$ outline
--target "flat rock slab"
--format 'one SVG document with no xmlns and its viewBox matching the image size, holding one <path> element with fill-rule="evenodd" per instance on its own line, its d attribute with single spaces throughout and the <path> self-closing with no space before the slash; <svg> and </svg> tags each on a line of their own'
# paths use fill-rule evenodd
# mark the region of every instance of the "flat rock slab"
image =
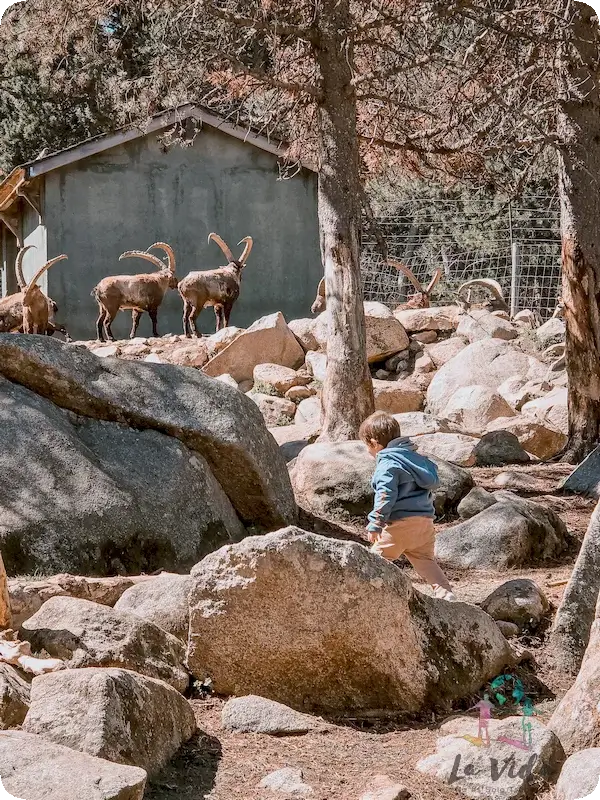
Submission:
<svg viewBox="0 0 600 800">
<path fill-rule="evenodd" d="M 176 753 L 182 744 L 189 740 L 196 730 L 194 712 L 186 699 L 167 683 L 127 670 L 90 668 L 88 669 L 65 670 L 40 676 L 34 679 L 31 690 L 31 706 L 23 725 L 24 730 L 78 751 L 117 763 L 140 767 L 152 774 L 160 770 Z"/>
<path fill-rule="evenodd" d="M 272 790 L 272 791 L 294 797 L 308 797 L 312 795 L 313 791 L 311 787 L 303 781 L 303 774 L 300 769 L 288 768 L 282 768 L 266 776 L 260 783 L 260 787 Z"/>
<path fill-rule="evenodd" d="M 596 498 L 600 498 L 600 445 L 564 480 L 560 483 L 558 488 L 565 493 L 582 495 Z"/>
<path fill-rule="evenodd" d="M 53 657 L 63 659 L 70 668 L 103 667 L 116 667 L 130 670 L 165 681 L 182 693 L 189 686 L 189 677 L 183 666 L 185 647 L 181 641 L 155 625 L 127 612 L 119 612 L 107 607 L 84 600 L 66 597 L 54 597 L 47 601 L 37 613 L 24 623 L 21 630 L 23 637 L 31 643 L 34 653 L 44 649 Z"/>
<path fill-rule="evenodd" d="M 19 731 L 6 731 L 0 737 L 0 773 L 4 787 L 9 794 L 24 800 L 142 800 L 147 777 L 146 772 L 139 768 L 116 764 L 52 743 L 39 736 Z"/>
<path fill-rule="evenodd" d="M 478 719 L 453 720 L 441 727 L 441 732 L 450 734 L 438 739 L 436 753 L 419 761 L 416 768 L 421 772 L 435 777 L 461 794 L 474 800 L 514 800 L 523 796 L 538 778 L 549 780 L 556 776 L 565 757 L 557 737 L 534 718 L 510 717 L 503 720 L 491 719 L 489 723 L 490 745 L 486 746 L 478 737 Z M 522 724 L 524 719 L 531 725 L 531 746 L 527 731 L 524 745 Z"/>
<path fill-rule="evenodd" d="M 254 695 L 230 699 L 225 705 L 222 712 L 222 723 L 224 728 L 231 731 L 241 733 L 257 733 L 280 736 L 304 734 L 319 727 L 319 722 L 310 716 L 298 712 L 281 703 Z"/>
<path fill-rule="evenodd" d="M 0 373 L 61 407 L 82 415 L 111 422 L 120 422 L 138 429 L 153 429 L 177 438 L 204 457 L 242 520 L 272 527 L 292 521 L 296 518 L 296 508 L 284 461 L 255 404 L 242 393 L 195 370 L 168 365 L 154 366 L 138 362 L 97 358 L 85 348 L 62 344 L 47 337 L 37 337 L 15 334 L 0 334 Z"/>
</svg>

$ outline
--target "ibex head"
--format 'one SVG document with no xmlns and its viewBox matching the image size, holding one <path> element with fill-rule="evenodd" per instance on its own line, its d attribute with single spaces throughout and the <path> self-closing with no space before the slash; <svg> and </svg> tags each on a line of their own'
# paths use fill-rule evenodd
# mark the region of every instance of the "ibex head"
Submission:
<svg viewBox="0 0 600 800">
<path fill-rule="evenodd" d="M 237 270 L 241 272 L 246 265 L 249 256 L 253 247 L 253 240 L 251 236 L 244 237 L 237 245 L 245 244 L 244 250 L 239 259 L 235 259 L 231 250 L 224 240 L 218 234 L 211 232 L 208 237 L 208 242 L 213 241 L 217 244 L 225 256 L 228 260 L 228 266 L 232 266 Z"/>
<path fill-rule="evenodd" d="M 388 259 L 388 264 L 404 274 L 416 290 L 415 294 L 409 296 L 406 303 L 402 305 L 405 308 L 430 308 L 430 296 L 442 276 L 442 270 L 438 269 L 427 287 L 424 287 L 409 268 L 401 262 Z"/>
</svg>

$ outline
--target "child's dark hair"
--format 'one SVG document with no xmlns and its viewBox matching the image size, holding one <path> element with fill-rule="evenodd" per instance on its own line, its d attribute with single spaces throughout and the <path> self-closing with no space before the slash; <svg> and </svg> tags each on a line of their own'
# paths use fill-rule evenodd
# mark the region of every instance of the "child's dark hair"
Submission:
<svg viewBox="0 0 600 800">
<path fill-rule="evenodd" d="M 359 431 L 359 437 L 365 444 L 369 444 L 374 441 L 386 448 L 391 441 L 401 436 L 401 428 L 399 422 L 391 415 L 382 411 L 378 411 L 367 418 L 362 424 Z"/>
</svg>

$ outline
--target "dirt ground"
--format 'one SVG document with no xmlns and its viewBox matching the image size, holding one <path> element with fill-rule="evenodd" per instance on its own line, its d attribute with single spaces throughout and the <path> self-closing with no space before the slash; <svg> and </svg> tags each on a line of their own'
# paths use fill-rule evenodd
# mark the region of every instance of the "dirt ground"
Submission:
<svg viewBox="0 0 600 800">
<path fill-rule="evenodd" d="M 325 730 L 298 737 L 278 738 L 253 735 L 233 735 L 223 730 L 220 720 L 223 698 L 192 699 L 200 733 L 148 787 L 144 800 L 291 800 L 292 796 L 259 789 L 260 780 L 274 770 L 286 767 L 301 768 L 306 782 L 313 788 L 313 800 L 358 800 L 370 779 L 377 775 L 385 775 L 407 787 L 415 800 L 456 800 L 460 794 L 417 772 L 415 766 L 420 759 L 434 751 L 438 727 L 444 720 L 433 715 L 428 719 L 365 723 L 357 721 L 329 722 Z M 576 556 L 575 546 L 563 561 L 538 569 L 516 570 L 500 574 L 490 571 L 448 571 L 459 599 L 466 602 L 479 603 L 495 588 L 507 580 L 520 577 L 531 578 L 542 587 L 555 607 L 559 604 Z M 594 506 L 594 501 L 575 497 L 563 497 L 554 492 L 561 478 L 571 469 L 558 464 L 513 469 L 537 480 L 535 490 L 518 494 L 547 504 L 564 519 L 571 533 L 581 541 Z M 518 643 L 532 653 L 535 660 L 523 668 L 528 691 L 532 694 L 538 717 L 542 722 L 547 720 L 567 687 L 553 675 L 544 658 L 544 634 L 537 638 L 525 638 Z M 494 483 L 499 473 L 507 470 L 475 469 L 473 473 L 477 484 L 491 490 L 499 488 Z M 409 567 L 404 568 L 419 590 L 427 591 Z M 552 800 L 552 791 L 545 787 L 538 794 L 538 800 Z"/>
</svg>

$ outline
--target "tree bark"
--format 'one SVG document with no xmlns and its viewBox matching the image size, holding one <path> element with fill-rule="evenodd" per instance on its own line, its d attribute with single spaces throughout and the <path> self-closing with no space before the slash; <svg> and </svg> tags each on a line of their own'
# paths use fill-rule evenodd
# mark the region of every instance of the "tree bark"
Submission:
<svg viewBox="0 0 600 800">
<path fill-rule="evenodd" d="M 12 627 L 12 618 L 9 593 L 8 588 L 7 576 L 2 557 L 0 554 L 0 630 L 5 630 Z"/>
<path fill-rule="evenodd" d="M 567 371 L 569 382 L 569 437 L 563 460 L 577 464 L 597 446 L 600 435 L 600 317 L 598 306 L 600 295 L 600 258 L 598 228 L 600 217 L 600 186 L 597 179 L 600 174 L 600 71 L 598 67 L 598 52 L 600 37 L 597 22 L 591 22 L 596 13 L 587 5 L 576 2 L 569 50 L 565 48 L 561 54 L 560 91 L 558 125 L 561 141 L 559 156 L 559 189 L 561 204 L 562 262 L 563 272 L 563 299 L 565 306 Z"/>
<path fill-rule="evenodd" d="M 349 0 L 322 0 L 317 21 L 319 41 L 316 51 L 322 82 L 322 96 L 319 106 L 319 219 L 321 231 L 321 243 L 325 269 L 327 308 L 329 323 L 327 351 L 327 372 L 323 392 L 323 420 L 321 441 L 342 441 L 356 439 L 361 422 L 374 410 L 373 391 L 366 350 L 366 332 L 360 264 L 361 182 L 357 124 L 357 101 L 353 85 L 351 41 L 352 19 Z"/>
<path fill-rule="evenodd" d="M 595 509 L 586 533 L 573 571 L 557 613 L 550 640 L 550 648 L 560 671 L 574 676 L 579 670 L 589 639 L 591 626 L 594 620 L 600 588 L 600 502 Z"/>
</svg>

